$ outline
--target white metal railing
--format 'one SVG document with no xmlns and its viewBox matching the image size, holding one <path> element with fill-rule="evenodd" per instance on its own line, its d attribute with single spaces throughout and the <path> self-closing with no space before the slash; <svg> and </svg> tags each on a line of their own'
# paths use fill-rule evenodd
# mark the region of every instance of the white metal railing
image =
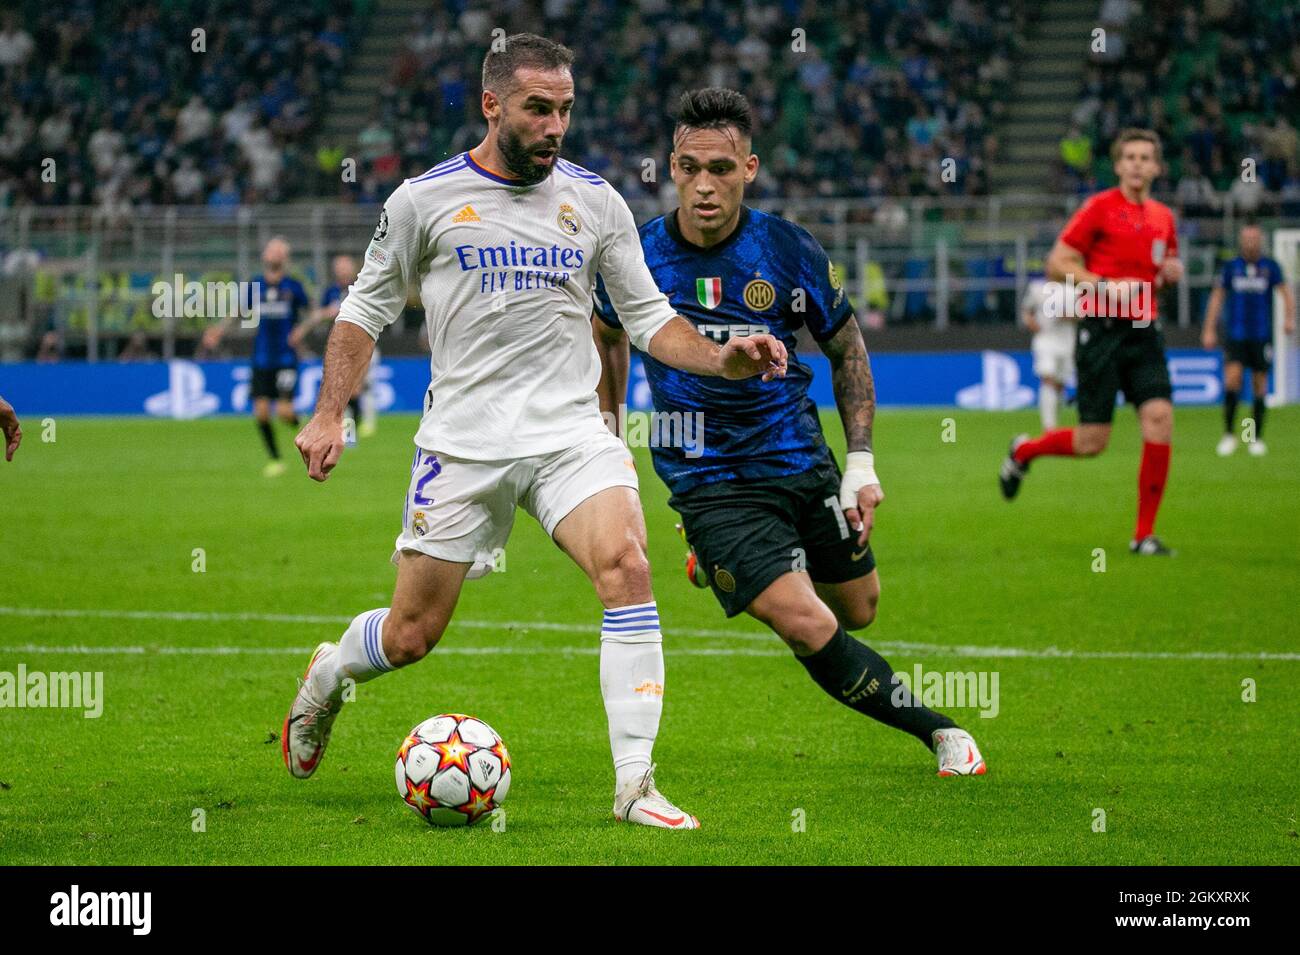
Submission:
<svg viewBox="0 0 1300 955">
<path fill-rule="evenodd" d="M 0 210 L 0 257 L 10 264 L 0 280 L 0 358 L 23 358 L 46 328 L 55 328 L 91 360 L 112 355 L 116 341 L 143 329 L 169 358 L 198 334 L 167 319 L 151 319 L 147 277 L 198 276 L 215 273 L 245 280 L 257 271 L 260 248 L 272 235 L 283 235 L 294 245 L 294 268 L 316 286 L 327 282 L 329 258 L 337 253 L 362 254 L 377 219 L 377 207 L 324 202 L 250 207 L 150 207 L 113 216 L 93 207 L 27 207 Z M 859 312 L 867 310 L 873 282 L 881 285 L 888 301 L 883 311 L 889 321 L 930 321 L 937 330 L 962 321 L 1014 321 L 1027 278 L 1044 257 L 1079 197 L 1056 195 L 1007 195 L 975 198 L 833 199 L 759 199 L 751 204 L 783 215 L 810 229 L 843 271 Z M 1168 311 L 1180 326 L 1196 322 L 1221 249 L 1233 243 L 1240 212 L 1225 195 L 1219 216 L 1182 219 L 1182 255 L 1190 268 Z M 1257 211 L 1265 225 L 1298 225 L 1300 219 L 1280 196 L 1269 196 Z M 671 208 L 671 189 L 657 197 L 635 196 L 628 200 L 640 222 Z M 25 249 L 39 256 L 34 269 L 23 268 Z"/>
</svg>

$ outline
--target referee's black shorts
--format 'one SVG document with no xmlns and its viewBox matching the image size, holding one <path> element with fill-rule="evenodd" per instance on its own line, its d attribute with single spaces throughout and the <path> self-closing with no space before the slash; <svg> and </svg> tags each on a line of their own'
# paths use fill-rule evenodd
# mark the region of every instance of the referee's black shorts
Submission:
<svg viewBox="0 0 1300 955">
<path fill-rule="evenodd" d="M 1129 320 L 1089 318 L 1079 321 L 1075 358 L 1077 382 L 1076 393 L 1080 424 L 1110 424 L 1113 419 L 1117 396 L 1121 391 L 1134 409 L 1154 398 L 1172 399 L 1172 392 L 1163 334 L 1157 323 L 1138 325 Z"/>
</svg>

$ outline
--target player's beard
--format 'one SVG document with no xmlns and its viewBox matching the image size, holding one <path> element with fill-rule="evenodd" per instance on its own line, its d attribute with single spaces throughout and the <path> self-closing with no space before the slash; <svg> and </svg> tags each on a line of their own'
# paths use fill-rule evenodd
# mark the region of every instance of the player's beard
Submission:
<svg viewBox="0 0 1300 955">
<path fill-rule="evenodd" d="M 554 144 L 554 153 L 549 164 L 540 165 L 533 161 L 532 150 L 544 146 L 552 146 L 549 141 L 527 144 L 517 135 L 503 126 L 498 133 L 497 145 L 505 163 L 507 173 L 529 185 L 539 183 L 550 175 L 559 159 L 560 142 Z"/>
</svg>

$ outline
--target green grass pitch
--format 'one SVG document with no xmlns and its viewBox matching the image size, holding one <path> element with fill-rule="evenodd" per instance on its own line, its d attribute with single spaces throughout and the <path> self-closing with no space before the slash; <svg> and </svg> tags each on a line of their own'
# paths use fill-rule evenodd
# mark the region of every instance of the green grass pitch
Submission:
<svg viewBox="0 0 1300 955">
<path fill-rule="evenodd" d="M 69 709 L 0 709 L 0 863 L 352 863 L 1129 864 L 1294 863 L 1300 855 L 1293 736 L 1300 717 L 1294 571 L 1300 530 L 1300 409 L 1278 409 L 1269 420 L 1270 456 L 1217 459 L 1218 410 L 1179 410 L 1172 475 L 1158 529 L 1180 553 L 1171 561 L 1129 556 L 1139 441 L 1131 411 L 1120 409 L 1113 448 L 1098 461 L 1039 460 L 1013 505 L 999 498 L 994 473 L 1011 434 L 1037 428 L 1034 413 L 882 410 L 875 431 L 886 496 L 873 537 L 884 585 L 879 620 L 862 635 L 901 670 L 997 671 L 999 714 L 951 710 L 978 738 L 990 765 L 984 778 L 938 779 L 928 750 L 824 697 L 775 637 L 747 618 L 726 622 L 711 595 L 686 584 L 666 490 L 637 451 L 667 660 L 667 698 L 656 754 L 662 791 L 703 821 L 700 832 L 647 831 L 613 822 L 608 744 L 596 673 L 600 608 L 585 579 L 522 513 L 502 572 L 468 585 L 444 644 L 420 665 L 362 686 L 341 717 L 319 773 L 304 783 L 286 775 L 275 738 L 311 646 L 339 635 L 347 617 L 388 602 L 394 575 L 388 559 L 407 481 L 414 417 L 383 418 L 379 435 L 349 452 L 327 485 L 313 485 L 296 465 L 278 481 L 261 478 L 262 449 L 250 420 L 60 419 L 53 443 L 33 416 L 16 462 L 0 469 L 0 671 L 103 671 L 105 702 L 98 720 Z M 478 714 L 501 732 L 515 761 L 505 829 L 431 830 L 401 803 L 393 788 L 394 749 L 414 723 L 447 710 Z M 1243 702 L 1243 680 L 1254 680 L 1256 702 Z M 207 571 L 194 573 L 195 548 L 203 548 Z M 832 415 L 826 429 L 838 449 L 841 431 Z M 942 441 L 947 417 L 955 420 L 955 441 Z"/>
</svg>

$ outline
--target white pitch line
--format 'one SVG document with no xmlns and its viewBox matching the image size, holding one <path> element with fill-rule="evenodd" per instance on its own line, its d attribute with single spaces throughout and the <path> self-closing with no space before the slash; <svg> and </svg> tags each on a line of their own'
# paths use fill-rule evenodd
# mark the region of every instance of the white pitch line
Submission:
<svg viewBox="0 0 1300 955">
<path fill-rule="evenodd" d="M 156 620 L 179 622 L 258 622 L 292 624 L 321 624 L 348 625 L 354 616 L 332 615 L 280 614 L 253 612 L 222 612 L 146 611 L 52 608 L 0 607 L 0 616 Z M 548 631 L 591 635 L 599 632 L 599 623 L 595 619 L 589 624 L 570 624 L 547 621 L 489 621 L 454 618 L 454 625 L 463 628 L 492 630 L 515 629 Z M 691 637 L 771 641 L 776 638 L 772 634 L 716 629 L 674 628 L 671 634 Z"/>
<path fill-rule="evenodd" d="M 1108 651 L 1050 647 L 1036 648 L 973 645 L 951 645 L 905 641 L 866 641 L 879 650 L 920 655 L 984 658 L 1104 660 L 1243 661 L 1300 661 L 1300 652 L 1160 651 Z M 0 616 L 153 620 L 184 622 L 256 622 L 302 624 L 348 624 L 353 617 L 333 615 L 272 614 L 251 612 L 194 612 L 12 607 L 0 607 Z M 147 647 L 139 646 L 101 647 L 24 644 L 0 646 L 0 652 L 63 653 L 143 653 L 209 655 L 238 654 L 297 654 L 310 652 L 310 648 L 254 647 Z M 670 646 L 673 637 L 775 642 L 775 635 L 740 631 L 669 627 L 667 633 L 671 654 L 698 656 L 785 656 L 790 652 L 778 646 L 768 649 L 718 649 Z M 590 624 L 570 624 L 547 621 L 489 621 L 455 618 L 452 626 L 480 630 L 536 630 L 595 636 L 598 628 Z M 441 654 L 598 654 L 595 644 L 575 647 L 460 646 L 443 644 L 435 651 Z"/>
<path fill-rule="evenodd" d="M 313 649 L 308 647 L 174 646 L 106 646 L 17 644 L 13 645 L 0 645 L 0 653 L 10 653 L 92 655 L 143 655 L 154 654 L 166 656 L 283 655 L 306 657 Z M 434 652 L 438 655 L 559 655 L 598 655 L 600 646 L 560 647 L 534 646 L 440 646 Z M 669 651 L 675 656 L 742 656 L 765 657 L 788 656 L 788 651 L 778 649 L 686 647 Z"/>
</svg>

